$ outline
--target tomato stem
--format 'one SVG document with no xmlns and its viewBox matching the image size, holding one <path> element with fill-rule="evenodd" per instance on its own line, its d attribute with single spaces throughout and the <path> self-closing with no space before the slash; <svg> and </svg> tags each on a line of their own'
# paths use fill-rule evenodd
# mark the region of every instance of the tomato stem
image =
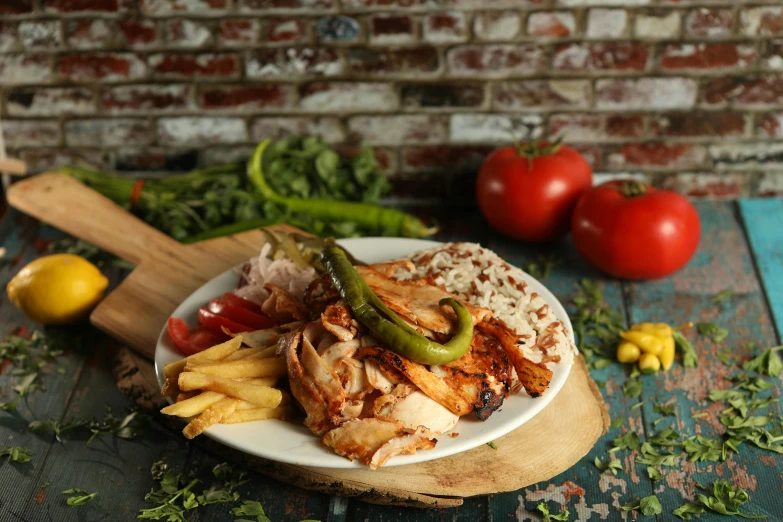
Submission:
<svg viewBox="0 0 783 522">
<path fill-rule="evenodd" d="M 635 180 L 624 180 L 621 186 L 620 191 L 625 197 L 630 198 L 639 196 L 643 195 L 647 193 L 647 186 L 643 183 L 639 181 Z"/>
<path fill-rule="evenodd" d="M 513 143 L 519 156 L 527 158 L 531 163 L 534 158 L 543 156 L 552 155 L 558 152 L 562 145 L 562 137 L 559 137 L 552 142 L 544 141 L 530 141 L 522 143 Z"/>
</svg>

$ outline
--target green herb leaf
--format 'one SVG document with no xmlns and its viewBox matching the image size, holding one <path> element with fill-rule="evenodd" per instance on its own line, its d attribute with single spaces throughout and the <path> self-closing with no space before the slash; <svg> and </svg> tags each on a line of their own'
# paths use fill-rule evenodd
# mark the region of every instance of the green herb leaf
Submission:
<svg viewBox="0 0 783 522">
<path fill-rule="evenodd" d="M 594 465 L 601 471 L 607 471 L 607 470 L 616 476 L 618 471 L 622 471 L 623 469 L 621 461 L 616 459 L 612 460 L 612 459 L 607 460 L 607 462 L 603 462 L 596 456 L 594 460 Z"/>
<path fill-rule="evenodd" d="M 271 522 L 271 520 L 266 516 L 262 506 L 258 501 L 243 501 L 241 507 L 233 508 L 230 512 L 234 516 L 245 515 L 256 517 L 257 522 Z"/>
<path fill-rule="evenodd" d="M 749 361 L 745 362 L 742 366 L 745 371 L 753 371 L 773 377 L 779 377 L 783 371 L 783 364 L 777 352 L 783 350 L 783 346 L 777 346 L 766 350 L 761 354 Z"/>
<path fill-rule="evenodd" d="M 20 447 L 0 447 L 0 457 L 7 456 L 7 461 L 22 463 L 30 462 L 32 458 L 33 452 Z"/>
<path fill-rule="evenodd" d="M 682 444 L 676 441 L 681 437 L 678 432 L 671 428 L 667 428 L 647 439 L 647 442 L 654 445 L 663 446 L 681 446 Z"/>
<path fill-rule="evenodd" d="M 698 366 L 698 360 L 696 350 L 687 338 L 679 331 L 674 331 L 673 336 L 675 343 L 677 349 L 682 352 L 682 357 L 683 366 L 687 368 L 694 368 Z"/>
<path fill-rule="evenodd" d="M 631 407 L 631 410 L 635 410 L 641 408 L 644 404 L 644 402 L 640 402 L 635 404 Z"/>
<path fill-rule="evenodd" d="M 622 389 L 625 396 L 633 398 L 641 396 L 642 391 L 642 384 L 641 380 L 635 379 L 629 379 L 623 384 Z"/>
<path fill-rule="evenodd" d="M 716 461 L 725 460 L 725 455 L 723 449 L 723 444 L 720 440 L 706 438 L 702 436 L 693 436 L 686 439 L 683 443 L 683 450 L 689 454 L 688 460 L 692 462 L 699 461 Z"/>
<path fill-rule="evenodd" d="M 747 493 L 744 489 L 739 488 L 735 489 L 728 481 L 718 481 L 713 484 L 713 490 L 711 496 L 700 494 L 698 497 L 699 501 L 703 503 L 707 509 L 725 515 L 737 515 L 746 518 L 768 518 L 762 515 L 754 516 L 745 514 L 740 512 L 739 508 L 749 500 Z"/>
<path fill-rule="evenodd" d="M 569 512 L 567 509 L 562 512 L 558 514 L 552 514 L 549 509 L 548 505 L 544 502 L 540 502 L 535 508 L 542 514 L 543 518 L 543 522 L 547 522 L 556 521 L 560 522 L 563 521 L 567 521 L 569 516 Z"/>
<path fill-rule="evenodd" d="M 649 478 L 654 481 L 662 480 L 663 477 L 659 469 L 649 466 L 647 468 L 647 473 Z"/>
<path fill-rule="evenodd" d="M 687 503 L 679 508 L 675 509 L 672 513 L 676 516 L 684 520 L 691 520 L 693 514 L 700 514 L 704 513 L 705 509 L 702 505 L 693 503 Z"/>
<path fill-rule="evenodd" d="M 720 304 L 724 301 L 734 296 L 734 290 L 730 288 L 726 288 L 715 295 L 712 299 L 712 303 L 716 304 Z"/>
<path fill-rule="evenodd" d="M 89 502 L 94 499 L 98 492 L 91 493 L 87 493 L 86 491 L 76 488 L 72 488 L 74 489 L 69 489 L 62 492 L 63 495 L 72 495 L 66 500 L 67 506 L 77 506 L 85 504 Z"/>
<path fill-rule="evenodd" d="M 623 419 L 619 417 L 616 418 L 611 421 L 611 427 L 614 428 L 618 428 L 622 426 Z"/>
<path fill-rule="evenodd" d="M 667 405 L 663 405 L 657 402 L 653 402 L 653 411 L 660 414 L 664 416 L 675 416 L 675 408 L 676 402 L 671 402 L 673 403 Z"/>
<path fill-rule="evenodd" d="M 613 452 L 624 449 L 637 450 L 639 449 L 641 445 L 640 440 L 636 432 L 628 431 L 623 435 L 613 440 L 613 447 L 609 452 Z"/>
<path fill-rule="evenodd" d="M 536 279 L 542 281 L 548 278 L 553 268 L 560 265 L 562 263 L 562 259 L 557 254 L 541 254 L 533 261 L 522 265 L 523 270 Z"/>
<path fill-rule="evenodd" d="M 622 506 L 623 511 L 640 510 L 644 516 L 651 516 L 659 514 L 662 512 L 662 507 L 659 500 L 653 495 L 632 501 Z"/>
<path fill-rule="evenodd" d="M 498 448 L 494 441 L 491 441 L 486 444 L 491 448 L 495 450 L 498 450 Z"/>
<path fill-rule="evenodd" d="M 16 409 L 17 404 L 17 400 L 13 400 L 15 401 L 12 401 L 0 403 L 0 410 L 7 411 L 11 411 Z"/>
<path fill-rule="evenodd" d="M 726 339 L 729 332 L 715 323 L 707 322 L 697 323 L 698 332 L 702 335 L 709 337 L 714 343 L 719 343 Z"/>
<path fill-rule="evenodd" d="M 641 455 L 636 458 L 637 463 L 655 466 L 675 466 L 676 464 L 677 455 L 671 454 L 662 454 L 652 446 L 649 442 L 645 442 L 641 447 L 640 451 Z"/>
</svg>

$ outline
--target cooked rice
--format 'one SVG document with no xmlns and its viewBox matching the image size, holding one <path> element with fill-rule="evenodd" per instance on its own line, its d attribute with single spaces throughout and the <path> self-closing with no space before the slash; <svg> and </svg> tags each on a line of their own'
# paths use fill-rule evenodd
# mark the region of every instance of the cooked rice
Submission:
<svg viewBox="0 0 783 522">
<path fill-rule="evenodd" d="M 508 264 L 495 253 L 474 243 L 449 243 L 434 248 L 417 252 L 408 257 L 416 267 L 412 272 L 402 268 L 395 270 L 394 277 L 400 280 L 427 279 L 474 305 L 490 309 L 495 315 L 521 336 L 524 343 L 521 347 L 526 357 L 535 362 L 545 362 L 550 366 L 558 362 L 571 364 L 576 350 L 568 338 L 565 327 L 556 317 L 551 308 L 542 297 L 528 289 L 521 270 Z"/>
</svg>

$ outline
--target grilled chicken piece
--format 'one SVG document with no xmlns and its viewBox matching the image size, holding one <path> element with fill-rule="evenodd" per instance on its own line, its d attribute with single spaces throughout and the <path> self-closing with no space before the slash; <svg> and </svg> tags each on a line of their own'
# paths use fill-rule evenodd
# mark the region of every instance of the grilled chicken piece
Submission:
<svg viewBox="0 0 783 522">
<path fill-rule="evenodd" d="M 265 284 L 264 289 L 271 293 L 262 305 L 262 311 L 279 324 L 289 323 L 295 321 L 300 321 L 306 319 L 307 312 L 303 304 L 287 291 L 274 284 Z"/>
<path fill-rule="evenodd" d="M 340 296 L 334 286 L 328 273 L 324 272 L 321 276 L 311 282 L 305 290 L 304 298 L 304 302 L 307 308 L 316 316 L 324 312 L 327 306 L 335 303 L 340 300 Z"/>
<path fill-rule="evenodd" d="M 478 331 L 495 338 L 499 341 L 510 360 L 517 374 L 518 379 L 529 395 L 534 398 L 540 396 L 548 387 L 552 378 L 552 372 L 543 363 L 535 363 L 526 358 L 518 345 L 521 339 L 500 320 L 493 317 L 477 325 Z"/>
<path fill-rule="evenodd" d="M 368 418 L 369 419 L 352 420 L 330 431 L 321 438 L 322 442 L 333 449 L 336 453 L 351 460 L 358 459 L 364 464 L 374 469 L 382 465 L 391 457 L 397 455 L 414 453 L 418 449 L 432 449 L 437 441 L 428 438 L 427 434 L 422 430 L 411 430 L 404 427 L 401 423 Z"/>
<path fill-rule="evenodd" d="M 452 390 L 445 381 L 430 371 L 424 366 L 393 352 L 377 348 L 363 348 L 355 357 L 364 360 L 369 359 L 377 361 L 382 366 L 387 366 L 398 371 L 406 377 L 424 393 L 438 403 L 445 407 L 453 413 L 460 416 L 469 413 L 472 409 L 469 402 Z"/>
<path fill-rule="evenodd" d="M 323 327 L 342 341 L 347 341 L 354 338 L 358 332 L 358 322 L 354 320 L 348 307 L 342 301 L 333 305 L 328 305 L 325 310 L 321 315 L 321 320 Z"/>
<path fill-rule="evenodd" d="M 509 392 L 511 383 L 511 368 L 507 357 L 499 342 L 495 339 L 476 332 L 470 348 L 462 358 L 443 365 L 430 367 L 431 371 L 438 376 L 453 390 L 472 404 L 473 410 L 479 420 L 485 420 L 502 405 Z"/>
<path fill-rule="evenodd" d="M 449 307 L 440 307 L 439 303 L 441 299 L 448 297 L 457 298 L 443 290 L 420 281 L 408 282 L 395 281 L 384 276 L 368 267 L 362 266 L 355 267 L 373 292 L 392 310 L 415 324 L 439 333 L 450 334 L 455 328 L 455 314 Z M 478 323 L 491 316 L 491 311 L 471 305 L 460 300 L 467 308 L 471 314 L 474 324 Z"/>
<path fill-rule="evenodd" d="M 375 418 L 400 422 L 405 427 L 411 429 L 423 428 L 432 436 L 447 432 L 455 426 L 458 421 L 459 417 L 410 385 L 398 385 L 392 393 L 384 395 L 375 400 L 374 409 Z"/>
<path fill-rule="evenodd" d="M 397 269 L 402 269 L 409 272 L 415 271 L 416 267 L 410 260 L 397 260 L 399 261 L 385 262 L 372 264 L 368 266 L 385 277 L 391 278 L 394 273 Z"/>
</svg>

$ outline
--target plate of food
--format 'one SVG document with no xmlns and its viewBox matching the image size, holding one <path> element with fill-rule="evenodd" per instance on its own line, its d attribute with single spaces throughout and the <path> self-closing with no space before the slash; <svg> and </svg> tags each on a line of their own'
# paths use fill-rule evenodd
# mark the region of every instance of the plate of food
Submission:
<svg viewBox="0 0 783 522">
<path fill-rule="evenodd" d="M 551 401 L 564 385 L 576 354 L 571 324 L 564 308 L 544 285 L 479 244 L 392 238 L 368 238 L 325 241 L 271 231 L 259 255 L 209 281 L 187 298 L 175 311 L 158 339 L 154 360 L 158 381 L 170 404 L 161 411 L 188 421 L 182 433 L 189 438 L 202 434 L 245 453 L 284 463 L 327 468 L 389 467 L 432 460 L 463 452 L 502 437 L 531 419 Z"/>
</svg>

